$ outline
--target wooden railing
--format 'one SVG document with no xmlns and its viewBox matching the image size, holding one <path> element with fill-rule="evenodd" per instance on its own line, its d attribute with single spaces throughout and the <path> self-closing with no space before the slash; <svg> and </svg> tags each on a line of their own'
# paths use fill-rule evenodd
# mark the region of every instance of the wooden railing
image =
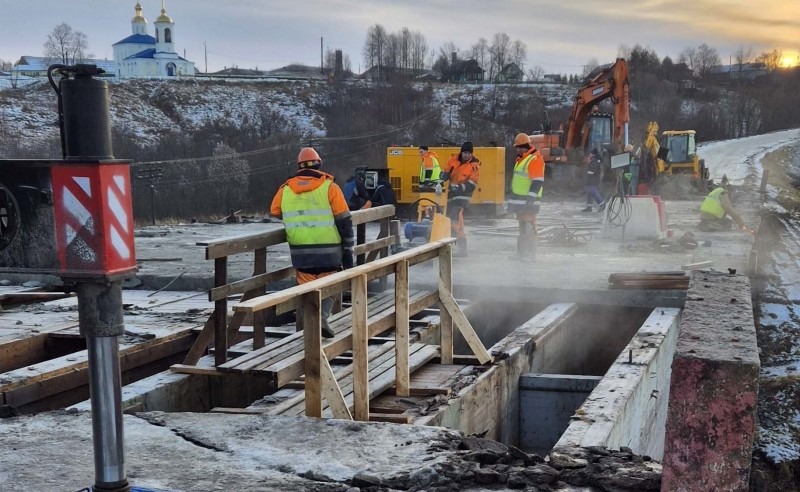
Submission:
<svg viewBox="0 0 800 492">
<path fill-rule="evenodd" d="M 184 364 L 195 365 L 213 342 L 216 366 L 223 365 L 228 359 L 227 350 L 235 339 L 246 317 L 245 311 L 236 311 L 228 323 L 228 299 L 231 295 L 242 294 L 242 301 L 264 295 L 269 284 L 292 278 L 295 274 L 294 268 L 290 266 L 270 272 L 266 271 L 268 248 L 286 242 L 285 229 L 277 230 L 196 243 L 205 248 L 206 260 L 214 260 L 214 286 L 209 292 L 209 301 L 214 302 L 215 308 L 185 359 Z M 387 258 L 393 245 L 400 245 L 399 222 L 390 220 L 395 214 L 394 206 L 387 205 L 369 209 L 352 212 L 352 221 L 356 229 L 356 243 L 354 250 L 359 265 L 379 258 Z M 228 283 L 228 257 L 232 255 L 253 252 L 253 275 L 248 278 Z M 273 310 L 259 310 L 253 317 L 253 349 L 264 347 L 266 338 L 265 329 L 267 323 L 273 321 L 277 313 Z M 371 241 L 366 241 L 366 227 L 368 222 L 380 222 L 380 231 L 377 238 Z"/>
<path fill-rule="evenodd" d="M 297 309 L 302 312 L 302 327 L 304 334 L 305 407 L 307 416 L 322 417 L 322 402 L 323 394 L 335 418 L 369 420 L 368 340 L 386 330 L 387 326 L 374 327 L 368 322 L 367 301 L 367 282 L 394 274 L 395 278 L 394 326 L 395 330 L 395 390 L 397 395 L 406 396 L 410 395 L 409 352 L 409 267 L 433 259 L 438 259 L 439 267 L 438 289 L 432 300 L 441 304 L 440 321 L 440 359 L 442 364 L 453 364 L 453 324 L 457 327 L 481 364 L 493 360 L 454 298 L 452 292 L 452 244 L 455 239 L 446 239 L 425 245 L 291 288 L 242 302 L 234 308 L 235 316 L 256 315 L 270 309 L 288 310 Z M 348 289 L 351 293 L 352 337 L 343 340 L 353 354 L 353 409 L 352 414 L 331 369 L 329 359 L 322 347 L 320 306 L 323 299 L 342 293 Z"/>
</svg>

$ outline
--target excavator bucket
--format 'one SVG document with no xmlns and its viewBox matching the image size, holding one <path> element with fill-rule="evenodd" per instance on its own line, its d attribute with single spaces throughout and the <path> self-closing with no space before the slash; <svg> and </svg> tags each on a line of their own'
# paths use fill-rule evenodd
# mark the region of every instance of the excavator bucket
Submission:
<svg viewBox="0 0 800 492">
<path fill-rule="evenodd" d="M 436 241 L 450 237 L 451 233 L 451 221 L 446 215 L 439 213 L 435 213 L 433 217 L 430 238 L 430 242 Z"/>
</svg>

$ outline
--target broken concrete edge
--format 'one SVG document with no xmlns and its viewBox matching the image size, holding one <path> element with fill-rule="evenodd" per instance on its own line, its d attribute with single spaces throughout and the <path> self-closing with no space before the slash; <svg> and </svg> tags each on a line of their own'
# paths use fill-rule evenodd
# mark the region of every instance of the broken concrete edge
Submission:
<svg viewBox="0 0 800 492">
<path fill-rule="evenodd" d="M 664 429 L 666 421 L 668 396 L 671 372 L 670 368 L 678 336 L 681 310 L 676 308 L 656 308 L 620 354 L 582 406 L 576 411 L 572 422 L 557 443 L 555 447 L 591 447 L 598 446 L 618 449 L 626 446 L 638 454 L 649 456 L 660 462 L 663 457 Z"/>
<path fill-rule="evenodd" d="M 562 304 L 550 305 L 489 349 L 495 361 L 471 384 L 461 390 L 433 413 L 415 420 L 415 424 L 447 427 L 458 429 L 468 434 L 480 434 L 504 443 L 515 444 L 519 436 L 519 379 L 522 374 L 538 371 L 535 360 L 537 343 L 545 339 L 578 310 L 576 304 Z"/>
<path fill-rule="evenodd" d="M 664 486 L 666 490 L 694 490 L 698 488 L 720 490 L 747 490 L 756 428 L 760 365 L 752 307 L 750 283 L 748 277 L 717 272 L 695 272 L 692 276 L 672 369 L 664 457 Z"/>
</svg>

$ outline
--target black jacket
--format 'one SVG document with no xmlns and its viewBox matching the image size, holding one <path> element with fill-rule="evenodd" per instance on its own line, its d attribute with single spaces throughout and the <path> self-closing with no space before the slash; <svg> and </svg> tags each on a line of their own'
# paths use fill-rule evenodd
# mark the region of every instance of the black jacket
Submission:
<svg viewBox="0 0 800 492">
<path fill-rule="evenodd" d="M 599 157 L 593 156 L 589 162 L 586 168 L 586 185 L 591 186 L 599 186 L 601 177 L 601 161 Z"/>
</svg>

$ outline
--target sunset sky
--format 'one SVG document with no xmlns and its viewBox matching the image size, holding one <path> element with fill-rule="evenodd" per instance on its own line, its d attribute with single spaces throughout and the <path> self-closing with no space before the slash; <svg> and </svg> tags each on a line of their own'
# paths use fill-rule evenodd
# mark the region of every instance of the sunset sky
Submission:
<svg viewBox="0 0 800 492">
<path fill-rule="evenodd" d="M 527 67 L 541 65 L 547 72 L 576 73 L 592 57 L 602 63 L 613 61 L 620 44 L 650 46 L 662 57 L 667 54 L 675 58 L 683 48 L 706 43 L 718 49 L 724 64 L 739 46 L 752 47 L 754 54 L 774 49 L 783 50 L 785 64 L 797 64 L 800 45 L 800 2 L 783 0 L 640 0 L 636 2 L 617 0 L 458 0 L 331 0 L 280 1 L 266 0 L 165 0 L 166 12 L 176 22 L 174 38 L 177 51 L 196 63 L 199 70 L 205 70 L 203 42 L 207 45 L 209 72 L 228 66 L 269 69 L 292 63 L 319 64 L 320 36 L 326 48 L 341 49 L 351 58 L 353 70 L 364 69 L 361 51 L 368 27 L 378 22 L 391 32 L 407 27 L 424 34 L 432 51 L 450 40 L 465 51 L 482 36 L 491 42 L 493 33 L 503 32 L 528 44 Z M 0 59 L 15 61 L 22 55 L 41 56 L 46 36 L 62 21 L 87 35 L 91 53 L 100 58 L 113 58 L 112 44 L 129 35 L 136 0 L 82 0 L 78 2 L 54 2 L 50 0 L 0 1 L 4 22 L 0 34 Z M 161 0 L 140 0 L 152 34 L 152 21 L 160 14 Z"/>
</svg>

